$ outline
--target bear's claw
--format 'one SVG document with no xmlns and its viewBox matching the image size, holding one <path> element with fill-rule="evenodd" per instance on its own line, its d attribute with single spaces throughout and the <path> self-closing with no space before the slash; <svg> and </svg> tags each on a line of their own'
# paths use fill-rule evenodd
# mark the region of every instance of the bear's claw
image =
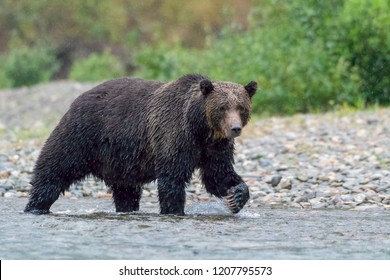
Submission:
<svg viewBox="0 0 390 280">
<path fill-rule="evenodd" d="M 249 191 L 247 185 L 244 183 L 240 183 L 240 184 L 229 189 L 226 196 L 223 198 L 225 203 L 233 214 L 238 213 L 243 207 L 245 205 L 249 198 Z"/>
</svg>

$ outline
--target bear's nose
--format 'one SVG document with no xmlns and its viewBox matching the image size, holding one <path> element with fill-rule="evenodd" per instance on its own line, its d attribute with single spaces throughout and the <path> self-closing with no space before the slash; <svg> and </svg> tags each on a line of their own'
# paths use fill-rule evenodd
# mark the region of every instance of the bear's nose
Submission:
<svg viewBox="0 0 390 280">
<path fill-rule="evenodd" d="M 233 137 L 236 137 L 240 135 L 241 133 L 242 128 L 239 126 L 235 126 L 231 128 L 231 132 Z"/>
</svg>

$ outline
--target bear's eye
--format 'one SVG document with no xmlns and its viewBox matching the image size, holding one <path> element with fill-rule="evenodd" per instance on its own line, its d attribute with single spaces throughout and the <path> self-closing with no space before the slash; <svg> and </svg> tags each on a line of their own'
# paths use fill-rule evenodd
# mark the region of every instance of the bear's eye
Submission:
<svg viewBox="0 0 390 280">
<path fill-rule="evenodd" d="M 245 112 L 245 108 L 242 106 L 238 106 L 237 109 L 240 113 L 244 113 Z"/>
<path fill-rule="evenodd" d="M 222 106 L 220 107 L 219 108 L 220 113 L 221 112 L 225 112 L 227 110 L 227 106 Z"/>
</svg>

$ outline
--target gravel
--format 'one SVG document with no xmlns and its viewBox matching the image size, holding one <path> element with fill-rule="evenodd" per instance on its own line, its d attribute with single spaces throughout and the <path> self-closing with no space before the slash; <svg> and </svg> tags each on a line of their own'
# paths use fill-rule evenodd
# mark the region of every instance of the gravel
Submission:
<svg viewBox="0 0 390 280">
<path fill-rule="evenodd" d="M 250 187 L 251 197 L 247 207 L 293 207 L 315 209 L 379 210 L 390 208 L 390 109 L 382 108 L 368 111 L 355 112 L 347 111 L 313 115 L 297 115 L 290 117 L 254 118 L 236 141 L 235 168 Z M 0 197 L 26 197 L 30 188 L 29 182 L 35 161 L 45 139 L 68 108 L 71 102 L 81 93 L 91 88 L 94 84 L 84 84 L 67 81 L 61 81 L 32 87 L 0 91 Z M 107 198 L 111 196 L 104 184 L 88 177 L 84 182 L 72 186 L 65 196 L 72 198 L 86 197 Z M 213 198 L 204 190 L 196 173 L 187 190 L 187 202 L 198 201 L 207 201 Z M 157 203 L 157 190 L 155 184 L 150 184 L 144 187 L 143 198 L 153 203 Z"/>
</svg>

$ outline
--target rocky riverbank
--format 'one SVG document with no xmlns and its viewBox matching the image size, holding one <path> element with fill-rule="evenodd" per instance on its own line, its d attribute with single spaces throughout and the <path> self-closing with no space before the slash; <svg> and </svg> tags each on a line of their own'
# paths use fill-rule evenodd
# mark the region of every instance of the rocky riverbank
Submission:
<svg viewBox="0 0 390 280">
<path fill-rule="evenodd" d="M 353 210 L 382 209 L 390 209 L 390 109 L 377 109 L 372 111 L 356 112 L 330 113 L 318 115 L 299 115 L 283 118 L 276 117 L 252 120 L 245 132 L 236 142 L 236 169 L 250 186 L 252 196 L 247 206 L 254 207 L 270 206 L 275 207 L 292 207 L 322 209 L 349 209 Z M 27 197 L 29 188 L 29 182 L 34 164 L 44 140 L 66 110 L 75 97 L 94 85 L 69 82 L 58 82 L 27 88 L 0 91 L 0 197 Z M 84 182 L 73 186 L 65 195 L 72 198 L 87 197 L 106 198 L 110 196 L 103 183 L 90 178 Z M 202 186 L 198 177 L 194 176 L 193 182 L 187 188 L 187 202 L 212 200 Z M 157 204 L 157 189 L 153 183 L 144 188 L 143 197 L 150 204 Z"/>
</svg>

